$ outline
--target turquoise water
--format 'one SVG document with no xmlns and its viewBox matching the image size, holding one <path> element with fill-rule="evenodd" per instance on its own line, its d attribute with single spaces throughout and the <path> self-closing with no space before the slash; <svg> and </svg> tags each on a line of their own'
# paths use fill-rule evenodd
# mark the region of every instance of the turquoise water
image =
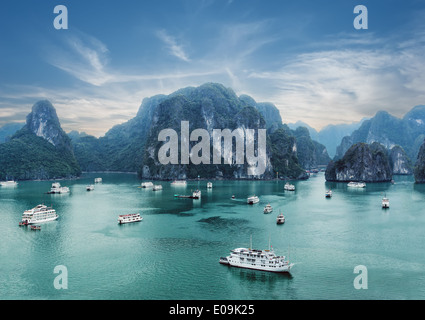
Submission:
<svg viewBox="0 0 425 320">
<path fill-rule="evenodd" d="M 424 207 L 425 185 L 414 185 L 412 177 L 395 177 L 396 183 L 368 184 L 365 189 L 350 189 L 343 183 L 326 183 L 322 172 L 308 180 L 295 182 L 296 192 L 283 191 L 284 181 L 213 181 L 213 190 L 207 190 L 205 181 L 188 183 L 187 187 L 172 187 L 169 182 L 162 182 L 163 190 L 155 192 L 139 188 L 140 182 L 134 174 L 86 174 L 79 180 L 60 181 L 62 185 L 70 187 L 70 195 L 45 195 L 53 182 L 23 181 L 16 187 L 0 187 L 0 299 L 139 299 L 172 300 L 207 299 L 211 300 L 340 299 L 425 299 L 425 212 Z M 251 235 L 254 249 L 267 249 L 270 243 L 277 254 L 289 256 L 289 261 L 296 263 L 290 275 L 232 268 L 219 264 L 218 259 L 238 247 L 249 247 Z M 23 211 L 40 203 L 51 204 L 58 212 L 59 220 L 42 224 L 41 232 L 18 226 Z M 367 267 L 367 289 L 356 289 L 353 283 L 358 274 L 352 272 L 358 264 Z M 67 289 L 56 289 L 54 267 L 64 265 L 67 271 Z M 125 225 L 117 225 L 118 214 L 141 212 L 143 222 Z M 174 198 L 174 194 L 188 194 L 195 188 L 201 188 L 202 198 L 198 200 Z M 103 178 L 103 184 L 96 184 L 94 191 L 88 192 L 84 188 L 98 176 Z M 254 194 L 260 196 L 260 203 L 250 206 L 246 204 L 246 197 Z M 385 193 L 390 200 L 390 209 L 381 209 L 381 198 Z M 276 225 L 276 219 L 280 209 L 286 217 L 285 225 Z M 270 202 L 274 209 L 271 214 L 263 214 L 263 207 Z M 327 200 L 324 195 L 330 187 L 333 191 L 333 197 Z M 233 193 L 237 200 L 230 200 Z"/>
</svg>

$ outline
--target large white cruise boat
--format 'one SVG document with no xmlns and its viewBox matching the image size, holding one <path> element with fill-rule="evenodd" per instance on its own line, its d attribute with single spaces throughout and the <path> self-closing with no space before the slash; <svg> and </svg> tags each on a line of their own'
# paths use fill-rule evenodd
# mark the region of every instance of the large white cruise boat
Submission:
<svg viewBox="0 0 425 320">
<path fill-rule="evenodd" d="M 274 253 L 273 249 L 269 250 L 257 250 L 245 248 L 237 248 L 232 250 L 229 256 L 225 257 L 221 257 L 219 260 L 220 263 L 236 267 L 252 269 L 264 271 L 277 272 L 283 273 L 290 272 L 290 270 L 294 264 L 288 261 L 285 256 L 278 256 Z"/>
<path fill-rule="evenodd" d="M 35 207 L 31 209 L 27 210 L 25 210 L 22 216 L 22 224 L 32 224 L 46 222 L 55 220 L 59 217 L 58 216 L 55 210 L 51 207 L 47 207 L 46 205 L 40 204 Z"/>
<path fill-rule="evenodd" d="M 140 215 L 139 213 L 133 213 L 135 214 L 131 214 L 119 215 L 118 219 L 118 223 L 121 224 L 131 223 L 136 222 L 142 221 L 143 219 Z"/>
</svg>

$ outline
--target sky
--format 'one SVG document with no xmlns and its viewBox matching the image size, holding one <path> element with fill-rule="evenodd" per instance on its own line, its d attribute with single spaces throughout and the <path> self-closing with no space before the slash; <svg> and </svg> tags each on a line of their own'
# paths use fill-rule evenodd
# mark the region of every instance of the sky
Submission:
<svg viewBox="0 0 425 320">
<path fill-rule="evenodd" d="M 143 99 L 158 94 L 169 94 L 183 87 L 201 85 L 207 82 L 217 82 L 234 90 L 237 95 L 248 94 L 258 102 L 272 102 L 279 110 L 284 123 L 293 123 L 300 120 L 318 130 L 329 124 L 349 123 L 373 116 L 378 110 L 385 110 L 395 116 L 401 117 L 415 106 L 425 104 L 425 1 L 409 0 L 401 1 L 353 0 L 160 0 L 156 1 L 134 0 L 107 1 L 59 0 L 1 0 L 0 8 L 0 126 L 13 122 L 24 122 L 33 104 L 47 98 L 55 107 L 63 129 L 67 132 L 74 130 L 100 137 L 115 125 L 128 121 L 136 115 Z M 68 29 L 55 29 L 54 20 L 64 12 L 54 13 L 54 9 L 58 4 L 67 8 Z M 353 12 L 357 4 L 367 8 L 367 29 L 356 29 L 353 21 L 365 12 Z M 365 26 L 366 18 L 360 22 Z"/>
</svg>

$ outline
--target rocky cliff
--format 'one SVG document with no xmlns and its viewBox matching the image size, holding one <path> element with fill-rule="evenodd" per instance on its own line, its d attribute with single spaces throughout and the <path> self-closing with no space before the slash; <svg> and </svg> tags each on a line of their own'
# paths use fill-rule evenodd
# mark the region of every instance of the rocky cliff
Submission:
<svg viewBox="0 0 425 320">
<path fill-rule="evenodd" d="M 425 183 L 425 140 L 420 148 L 415 166 L 414 171 L 415 182 L 418 183 Z"/>
<path fill-rule="evenodd" d="M 13 179 L 17 180 L 38 179 L 49 179 L 70 177 L 74 177 L 80 175 L 81 171 L 72 151 L 71 140 L 61 128 L 55 109 L 49 101 L 40 101 L 33 106 L 32 111 L 27 117 L 25 126 L 13 135 L 9 141 L 0 145 L 0 179 Z"/>
<path fill-rule="evenodd" d="M 247 178 L 247 163 L 241 165 L 234 163 L 235 155 L 234 143 L 232 155 L 234 161 L 229 165 L 222 165 L 200 164 L 162 165 L 158 160 L 158 151 L 165 142 L 158 141 L 158 136 L 162 129 L 172 129 L 179 134 L 178 144 L 181 145 L 181 121 L 187 121 L 190 125 L 189 130 L 200 129 L 206 130 L 211 137 L 214 129 L 228 129 L 246 138 L 250 137 L 249 130 L 254 130 L 257 135 L 259 129 L 267 129 L 266 140 L 267 144 L 265 173 L 260 178 L 275 178 L 277 173 L 281 178 L 306 178 L 305 173 L 297 158 L 297 142 L 290 130 L 282 124 L 279 111 L 272 103 L 258 103 L 252 98 L 246 95 L 237 96 L 233 90 L 216 83 L 209 83 L 196 87 L 183 88 L 168 95 L 158 95 L 144 99 L 135 117 L 124 123 L 115 126 L 106 133 L 104 137 L 97 138 L 76 133 L 70 134 L 73 141 L 74 151 L 83 171 L 138 171 L 140 178 L 155 179 L 198 178 L 198 174 L 201 178 L 234 178 L 243 179 Z M 198 143 L 192 140 L 188 146 L 192 148 Z M 214 147 L 211 143 L 211 157 L 213 153 Z M 258 142 L 254 136 L 254 144 Z"/>
<path fill-rule="evenodd" d="M 153 179 L 187 179 L 200 177 L 205 178 L 223 178 L 232 179 L 261 178 L 271 178 L 275 176 L 271 160 L 271 153 L 270 144 L 267 145 L 265 156 L 265 169 L 263 173 L 254 176 L 247 173 L 249 165 L 246 157 L 243 163 L 236 163 L 237 137 L 241 137 L 243 141 L 252 140 L 258 148 L 259 139 L 258 135 L 259 129 L 267 129 L 265 120 L 257 109 L 245 100 L 239 99 L 231 89 L 226 88 L 219 84 L 209 83 L 196 88 L 188 88 L 180 90 L 159 103 L 151 115 L 149 132 L 147 136 L 143 162 L 139 174 L 140 178 Z M 162 164 L 158 156 L 161 146 L 165 144 L 157 139 L 163 129 L 170 129 L 178 133 L 178 155 L 179 163 Z M 181 145 L 185 143 L 190 150 L 206 138 L 210 147 L 209 153 L 202 163 L 195 164 L 191 161 L 185 163 Z M 213 161 L 213 154 L 223 147 L 222 143 L 216 144 L 212 139 L 214 130 L 224 130 L 228 129 L 236 135 L 232 141 L 231 150 L 227 155 L 223 149 L 223 157 L 218 164 Z M 190 141 L 182 133 L 182 121 L 188 123 L 187 133 L 199 129 L 208 134 L 200 140 Z M 298 175 L 302 170 L 300 170 L 294 174 Z M 202 150 L 203 156 L 206 150 Z"/>
<path fill-rule="evenodd" d="M 385 111 L 378 111 L 373 118 L 364 121 L 361 126 L 350 135 L 343 138 L 337 150 L 334 160 L 340 159 L 351 146 L 356 143 L 361 142 L 370 144 L 374 142 L 377 142 L 383 145 L 389 150 L 395 146 L 400 146 L 405 152 L 410 159 L 416 159 L 419 148 L 425 136 L 425 106 L 421 105 L 413 108 L 402 118 L 395 117 Z"/>
<path fill-rule="evenodd" d="M 339 181 L 344 182 L 353 181 L 376 182 L 392 181 L 392 170 L 387 152 L 384 146 L 378 143 L 367 144 L 363 143 L 357 143 L 350 148 L 340 160 L 330 162 L 326 170 L 325 177 L 327 181 Z"/>
<path fill-rule="evenodd" d="M 404 150 L 401 146 L 395 145 L 397 146 L 395 146 L 389 150 L 389 156 L 391 168 L 394 175 L 411 175 L 413 172 L 413 167 L 411 163 L 411 161 Z"/>
</svg>

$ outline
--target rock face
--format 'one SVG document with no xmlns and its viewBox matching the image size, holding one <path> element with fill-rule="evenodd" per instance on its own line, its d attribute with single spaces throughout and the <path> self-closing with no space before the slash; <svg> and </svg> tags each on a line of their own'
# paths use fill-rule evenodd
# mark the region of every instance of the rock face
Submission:
<svg viewBox="0 0 425 320">
<path fill-rule="evenodd" d="M 9 141 L 0 145 L 0 180 L 5 179 L 23 180 L 65 178 L 80 176 L 81 171 L 72 151 L 71 140 L 61 128 L 56 112 L 54 108 L 49 101 L 40 101 L 33 106 L 32 111 L 27 117 L 26 125 L 12 136 Z"/>
<path fill-rule="evenodd" d="M 188 88 L 181 90 L 159 103 L 151 114 L 150 127 L 146 142 L 143 163 L 138 176 L 147 179 L 187 179 L 200 177 L 205 178 L 245 179 L 250 178 L 274 178 L 274 173 L 270 158 L 271 154 L 270 145 L 266 150 L 265 169 L 263 173 L 255 177 L 248 174 L 248 162 L 246 161 L 242 164 L 235 163 L 236 155 L 236 149 L 235 142 L 232 143 L 232 152 L 222 159 L 219 164 L 214 164 L 212 158 L 215 151 L 222 147 L 209 140 L 211 150 L 206 163 L 194 164 L 192 162 L 184 163 L 181 150 L 182 143 L 187 143 L 190 150 L 200 141 L 187 141 L 182 133 L 182 121 L 187 121 L 189 125 L 188 133 L 200 128 L 209 134 L 208 140 L 213 136 L 213 130 L 223 130 L 228 129 L 246 141 L 250 140 L 257 144 L 259 129 L 267 130 L 265 120 L 254 106 L 249 105 L 237 97 L 233 91 L 218 84 L 206 84 L 196 88 Z M 158 154 L 161 147 L 165 144 L 157 139 L 163 129 L 171 129 L 178 133 L 178 143 L 179 149 L 178 154 L 179 164 L 162 164 L 159 160 Z M 251 135 L 250 130 L 258 135 Z"/>
<path fill-rule="evenodd" d="M 417 159 L 414 170 L 415 182 L 418 183 L 425 183 L 425 140 L 419 151 Z"/>
<path fill-rule="evenodd" d="M 378 142 L 383 145 L 389 150 L 397 145 L 402 147 L 410 159 L 416 159 L 419 148 L 425 136 L 425 105 L 413 107 L 402 119 L 393 116 L 385 111 L 380 111 L 372 118 L 363 122 L 362 125 L 349 136 L 344 137 L 338 147 L 334 160 L 340 159 L 352 145 L 361 142 L 370 144 L 374 142 Z"/>
<path fill-rule="evenodd" d="M 47 100 L 43 100 L 36 103 L 32 108 L 32 112 L 27 116 L 26 121 L 26 126 L 29 131 L 51 143 L 53 146 L 63 148 L 70 150 L 72 149 L 71 144 L 71 140 L 67 135 L 62 129 L 55 109 L 51 103 Z"/>
<path fill-rule="evenodd" d="M 328 154 L 325 146 L 311 139 L 309 131 L 306 127 L 299 127 L 292 131 L 296 139 L 296 147 L 298 160 L 301 166 L 306 170 L 315 169 L 320 165 L 327 165 L 331 160 Z"/>
<path fill-rule="evenodd" d="M 211 137 L 214 129 L 229 129 L 251 140 L 248 130 L 254 130 L 257 136 L 259 129 L 267 129 L 266 139 L 267 143 L 265 172 L 260 178 L 275 178 L 277 174 L 282 178 L 308 178 L 297 158 L 297 141 L 288 128 L 283 125 L 278 109 L 272 103 L 258 103 L 252 98 L 246 95 L 237 96 L 233 90 L 216 83 L 207 83 L 198 87 L 183 88 L 169 95 L 158 95 L 144 99 L 136 116 L 132 119 L 109 130 L 104 137 L 98 138 L 72 133 L 74 151 L 83 171 L 113 171 L 138 172 L 140 178 L 162 180 L 184 178 L 215 178 L 242 179 L 248 178 L 246 164 L 240 165 L 233 162 L 229 165 L 223 165 L 201 164 L 162 165 L 158 160 L 158 151 L 165 142 L 158 141 L 159 132 L 164 129 L 174 129 L 179 135 L 179 145 L 181 145 L 181 121 L 187 121 L 190 125 L 190 133 L 195 129 L 205 129 Z M 190 150 L 198 141 L 189 142 Z M 211 156 L 214 149 L 211 143 Z M 253 137 L 255 143 L 259 142 Z M 234 160 L 235 151 L 232 155 Z"/>
<path fill-rule="evenodd" d="M 392 171 L 394 175 L 411 175 L 413 172 L 413 167 L 409 158 L 403 149 L 403 148 L 397 145 L 392 148 L 389 152 L 390 163 L 391 165 Z"/>
<path fill-rule="evenodd" d="M 364 143 L 357 143 L 350 148 L 345 154 L 342 159 L 335 161 L 331 161 L 327 167 L 325 177 L 327 181 L 337 181 L 344 182 L 353 181 L 376 182 L 392 181 L 392 171 L 385 147 L 376 142 L 369 145 Z"/>
</svg>

